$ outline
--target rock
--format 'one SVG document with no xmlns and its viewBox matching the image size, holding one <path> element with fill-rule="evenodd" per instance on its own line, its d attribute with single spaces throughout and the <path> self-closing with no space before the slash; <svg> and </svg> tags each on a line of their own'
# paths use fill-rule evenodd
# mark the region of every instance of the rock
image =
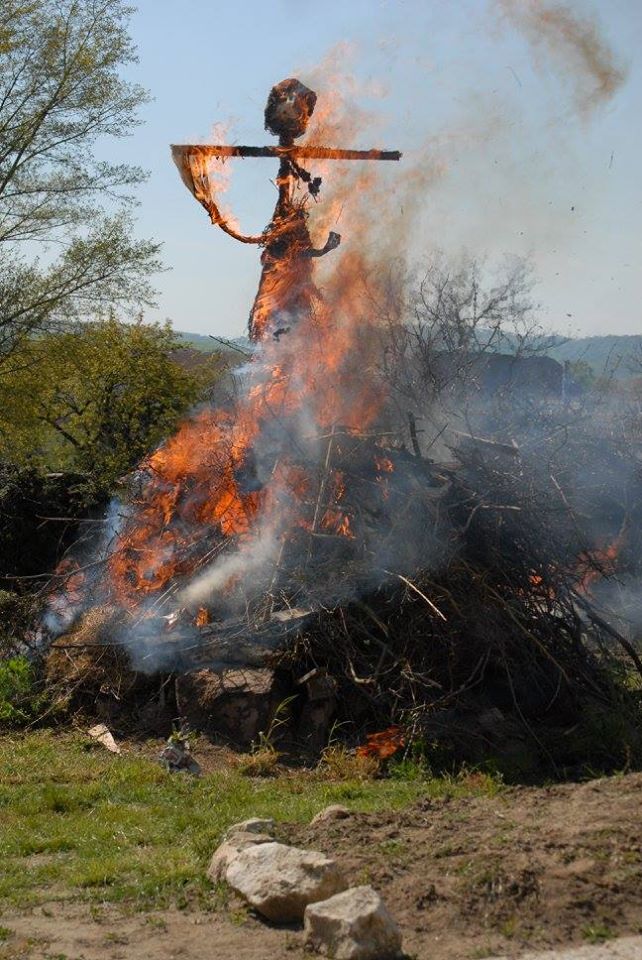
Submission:
<svg viewBox="0 0 642 960">
<path fill-rule="evenodd" d="M 302 919 L 305 909 L 309 904 L 324 900 L 345 889 L 347 885 L 335 861 L 318 852 L 304 850 L 275 842 L 251 846 L 241 851 L 229 864 L 226 871 L 226 880 L 235 891 L 244 897 L 251 906 L 268 919 L 275 922 L 290 922 Z"/>
<path fill-rule="evenodd" d="M 174 732 L 169 737 L 159 754 L 159 761 L 169 773 L 188 772 L 197 777 L 201 775 L 201 767 L 192 755 L 189 740 L 185 735 L 179 732 Z"/>
<path fill-rule="evenodd" d="M 111 732 L 105 724 L 97 724 L 89 729 L 87 732 L 90 737 L 94 739 L 112 753 L 121 754 L 121 748 L 116 742 Z"/>
<path fill-rule="evenodd" d="M 178 677 L 176 683 L 177 704 L 180 712 L 191 728 L 205 732 L 222 734 L 232 743 L 246 747 L 258 740 L 260 732 L 267 730 L 277 708 L 283 700 L 285 693 L 274 671 L 267 669 L 238 669 L 218 671 L 205 668 L 187 672 Z"/>
<path fill-rule="evenodd" d="M 222 843 L 213 854 L 207 870 L 207 876 L 214 884 L 225 880 L 228 867 L 241 852 L 251 846 L 258 844 L 270 843 L 274 840 L 270 835 L 251 832 L 238 831 Z"/>
<path fill-rule="evenodd" d="M 345 806 L 337 804 L 333 804 L 316 814 L 311 821 L 311 825 L 334 821 L 348 818 L 351 814 L 350 810 Z"/>
<path fill-rule="evenodd" d="M 305 909 L 304 920 L 305 943 L 324 955 L 340 960 L 385 960 L 401 956 L 401 932 L 378 893 L 371 886 L 359 886 L 338 894 L 324 901 L 312 903 Z"/>
<path fill-rule="evenodd" d="M 234 824 L 227 828 L 224 835 L 225 840 L 229 839 L 238 834 L 266 834 L 273 838 L 275 826 L 275 821 L 271 818 L 253 818 Z"/>
</svg>

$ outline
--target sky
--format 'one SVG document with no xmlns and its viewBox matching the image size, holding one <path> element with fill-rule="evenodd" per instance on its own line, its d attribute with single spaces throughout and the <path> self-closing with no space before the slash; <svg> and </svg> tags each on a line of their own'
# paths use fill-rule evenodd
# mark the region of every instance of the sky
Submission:
<svg viewBox="0 0 642 960">
<path fill-rule="evenodd" d="M 141 110 L 142 124 L 130 138 L 109 145 L 109 158 L 138 162 L 149 170 L 149 182 L 140 190 L 136 232 L 160 240 L 166 271 L 157 278 L 158 305 L 146 315 L 151 319 L 170 318 L 176 329 L 228 337 L 244 334 L 260 273 L 258 248 L 240 244 L 210 225 L 207 215 L 185 189 L 170 158 L 169 143 L 216 142 L 213 125 L 224 122 L 230 142 L 262 145 L 273 141 L 263 129 L 263 112 L 270 86 L 289 76 L 312 82 L 320 101 L 341 75 L 355 104 L 374 119 L 370 127 L 355 123 L 353 140 L 328 146 L 397 148 L 405 153 L 398 169 L 383 169 L 380 189 L 394 191 L 401 167 L 428 170 L 425 185 L 412 196 L 417 214 L 398 251 L 419 265 L 438 251 L 455 260 L 463 255 L 484 258 L 490 271 L 506 256 L 528 256 L 533 264 L 541 321 L 547 329 L 574 336 L 642 333 L 638 274 L 641 262 L 642 166 L 642 75 L 638 52 L 642 45 L 642 3 L 638 0 L 571 0 L 565 5 L 573 16 L 594 22 L 623 82 L 590 111 L 582 99 L 587 88 L 568 51 L 552 52 L 505 16 L 507 0 L 471 0 L 246 0 L 241 4 L 219 0 L 140 0 L 131 19 L 131 31 L 140 59 L 126 74 L 149 90 L 154 100 Z M 258 232 L 269 222 L 275 199 L 275 160 L 232 161 L 232 183 L 225 200 L 246 233 Z M 510 0 L 512 6 L 546 4 L 548 0 Z M 342 243 L 359 243 L 364 239 L 344 233 Z"/>
</svg>

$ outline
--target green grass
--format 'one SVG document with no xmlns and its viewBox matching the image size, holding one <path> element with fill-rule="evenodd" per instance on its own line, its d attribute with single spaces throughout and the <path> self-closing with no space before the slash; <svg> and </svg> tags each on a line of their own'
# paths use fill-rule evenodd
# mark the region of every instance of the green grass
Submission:
<svg viewBox="0 0 642 960">
<path fill-rule="evenodd" d="M 359 812 L 402 808 L 423 796 L 495 793 L 496 783 L 477 774 L 457 779 L 388 779 L 335 782 L 324 781 L 305 771 L 288 773 L 269 780 L 252 780 L 233 767 L 198 778 L 168 774 L 156 763 L 130 755 L 113 756 L 78 734 L 39 731 L 0 737 L 0 862 L 0 901 L 18 906 L 71 897 L 100 902 L 131 902 L 140 907 L 159 907 L 171 902 L 183 906 L 216 902 L 204 870 L 226 827 L 250 816 L 270 816 L 279 821 L 306 821 L 326 805 L 340 802 Z"/>
<path fill-rule="evenodd" d="M 612 939 L 616 936 L 615 932 L 607 925 L 603 923 L 597 923 L 583 928 L 582 933 L 585 940 L 592 944 L 600 944 Z"/>
</svg>

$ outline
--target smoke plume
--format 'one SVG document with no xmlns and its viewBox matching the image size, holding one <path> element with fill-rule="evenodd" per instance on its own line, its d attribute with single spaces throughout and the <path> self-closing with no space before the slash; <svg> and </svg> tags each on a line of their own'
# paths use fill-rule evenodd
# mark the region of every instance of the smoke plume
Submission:
<svg viewBox="0 0 642 960">
<path fill-rule="evenodd" d="M 602 35 L 597 21 L 580 17 L 568 4 L 548 3 L 543 0 L 499 0 L 499 7 L 509 22 L 525 36 L 536 54 L 543 51 L 548 62 L 561 77 L 571 82 L 574 88 L 574 98 L 577 109 L 583 115 L 589 115 L 596 109 L 610 101 L 625 81 L 627 74 L 625 67 L 617 62 L 616 55 Z"/>
</svg>

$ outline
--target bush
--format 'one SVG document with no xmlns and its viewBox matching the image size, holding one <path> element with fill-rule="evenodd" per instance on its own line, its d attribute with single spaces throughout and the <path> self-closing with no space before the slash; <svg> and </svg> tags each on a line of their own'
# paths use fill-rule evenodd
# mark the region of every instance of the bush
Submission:
<svg viewBox="0 0 642 960">
<path fill-rule="evenodd" d="M 71 518 L 82 515 L 85 509 L 83 494 L 81 488 L 83 480 L 78 474 L 43 475 L 34 467 L 22 467 L 0 460 L 0 592 L 3 578 L 32 577 L 51 572 L 61 553 L 76 535 L 77 524 L 74 520 L 42 518 Z M 16 618 L 24 619 L 18 599 L 12 591 L 8 596 L 0 595 L 0 630 L 9 623 L 13 624 Z M 5 585 L 14 588 L 15 582 L 10 578 Z"/>
<path fill-rule="evenodd" d="M 35 466 L 40 472 L 57 471 L 76 472 L 82 476 L 87 500 L 94 503 L 109 494 L 114 483 L 175 429 L 181 417 L 197 401 L 219 369 L 216 356 L 194 371 L 185 370 L 173 357 L 180 344 L 168 324 L 122 323 L 110 317 L 80 324 L 26 341 L 4 368 L 0 383 L 0 457 L 25 466 Z"/>
<path fill-rule="evenodd" d="M 18 726 L 38 718 L 47 709 L 47 699 L 33 664 L 24 656 L 19 655 L 0 661 L 0 724 L 10 726 Z"/>
</svg>

